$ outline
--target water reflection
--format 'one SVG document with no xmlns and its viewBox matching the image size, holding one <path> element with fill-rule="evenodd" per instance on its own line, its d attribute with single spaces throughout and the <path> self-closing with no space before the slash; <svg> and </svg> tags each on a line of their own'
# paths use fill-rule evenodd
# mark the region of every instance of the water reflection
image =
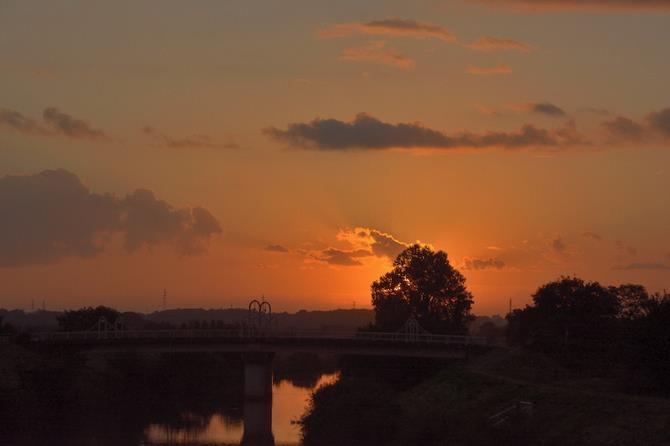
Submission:
<svg viewBox="0 0 670 446">
<path fill-rule="evenodd" d="M 312 387 L 298 386 L 293 382 L 284 379 L 274 383 L 272 401 L 245 402 L 244 421 L 224 414 L 215 414 L 209 417 L 204 417 L 190 413 L 183 413 L 179 420 L 171 421 L 169 425 L 163 424 L 152 424 L 145 428 L 143 445 L 240 445 L 245 434 L 254 433 L 253 442 L 248 443 L 260 446 L 273 443 L 271 438 L 259 438 L 263 433 L 270 431 L 276 445 L 299 445 L 301 436 L 300 427 L 293 422 L 299 419 L 305 412 L 311 393 L 319 387 L 337 381 L 338 373 L 322 374 Z M 230 409 L 235 412 L 236 407 Z"/>
</svg>

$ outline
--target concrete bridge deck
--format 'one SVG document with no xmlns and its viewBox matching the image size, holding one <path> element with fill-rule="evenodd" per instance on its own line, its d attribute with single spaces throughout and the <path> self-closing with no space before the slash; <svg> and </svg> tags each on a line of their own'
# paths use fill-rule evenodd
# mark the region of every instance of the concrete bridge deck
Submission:
<svg viewBox="0 0 670 446">
<path fill-rule="evenodd" d="M 259 331 L 244 329 L 204 330 L 186 330 L 170 330 L 57 332 L 39 333 L 32 336 L 35 343 L 45 346 L 70 346 L 91 352 L 108 353 L 127 351 L 168 352 L 271 352 L 276 353 L 305 352 L 362 355 L 385 356 L 446 358 L 462 357 L 470 347 L 482 347 L 487 345 L 486 338 L 466 336 L 397 333 L 361 332 L 351 333 L 312 331 L 278 330 Z"/>
</svg>

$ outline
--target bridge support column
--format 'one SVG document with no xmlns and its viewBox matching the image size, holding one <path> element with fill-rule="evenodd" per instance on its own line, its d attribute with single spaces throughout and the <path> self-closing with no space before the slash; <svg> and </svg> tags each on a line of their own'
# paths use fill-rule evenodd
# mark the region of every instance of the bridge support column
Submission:
<svg viewBox="0 0 670 446">
<path fill-rule="evenodd" d="M 274 446 L 274 437 L 272 431 L 272 361 L 275 354 L 266 352 L 251 352 L 243 354 L 244 370 L 244 432 L 241 445 L 268 446 Z"/>
<path fill-rule="evenodd" d="M 246 400 L 259 400 L 272 399 L 272 364 L 274 353 L 264 352 L 248 352 L 243 355 L 244 369 L 244 395 Z"/>
</svg>

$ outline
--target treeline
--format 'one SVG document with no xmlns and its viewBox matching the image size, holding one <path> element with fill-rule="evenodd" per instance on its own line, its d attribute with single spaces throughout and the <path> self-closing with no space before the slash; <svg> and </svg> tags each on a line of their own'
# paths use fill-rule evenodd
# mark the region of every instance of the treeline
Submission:
<svg viewBox="0 0 670 446">
<path fill-rule="evenodd" d="M 542 285 L 532 296 L 532 303 L 521 309 L 514 310 L 508 317 L 507 339 L 509 343 L 549 354 L 562 360 L 564 364 L 577 369 L 615 369 L 624 372 L 634 391 L 660 392 L 670 395 L 670 295 L 664 292 L 651 294 L 642 285 L 628 284 L 617 286 L 604 286 L 596 282 L 588 282 L 575 277 L 562 277 L 558 280 Z"/>
</svg>

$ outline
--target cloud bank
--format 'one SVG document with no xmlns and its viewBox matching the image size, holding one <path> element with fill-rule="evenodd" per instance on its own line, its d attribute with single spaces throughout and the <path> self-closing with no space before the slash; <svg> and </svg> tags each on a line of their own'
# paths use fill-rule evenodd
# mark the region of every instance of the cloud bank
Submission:
<svg viewBox="0 0 670 446">
<path fill-rule="evenodd" d="M 126 250 L 131 252 L 160 245 L 170 245 L 181 255 L 196 255 L 204 252 L 210 237 L 221 232 L 220 222 L 208 211 L 200 207 L 178 209 L 159 199 L 149 190 L 139 189 L 123 197 L 91 192 L 76 175 L 66 170 L 45 170 L 35 175 L 9 175 L 0 178 L 0 213 L 3 217 L 0 221 L 0 267 L 11 267 L 50 264 L 67 257 L 89 258 L 101 253 L 114 235 L 119 234 L 123 237 Z"/>
<path fill-rule="evenodd" d="M 368 114 L 360 113 L 353 120 L 348 122 L 335 119 L 315 119 L 307 123 L 292 123 L 284 130 L 272 127 L 262 131 L 270 138 L 295 147 L 331 151 L 353 150 L 381 150 L 395 148 L 431 148 L 435 149 L 484 148 L 500 147 L 510 149 L 533 147 L 557 148 L 584 143 L 581 137 L 571 122 L 562 127 L 550 130 L 541 128 L 528 124 L 516 131 L 508 132 L 493 131 L 480 134 L 469 132 L 461 132 L 452 135 L 426 127 L 418 123 L 403 123 L 393 124 L 384 122 Z"/>
</svg>

